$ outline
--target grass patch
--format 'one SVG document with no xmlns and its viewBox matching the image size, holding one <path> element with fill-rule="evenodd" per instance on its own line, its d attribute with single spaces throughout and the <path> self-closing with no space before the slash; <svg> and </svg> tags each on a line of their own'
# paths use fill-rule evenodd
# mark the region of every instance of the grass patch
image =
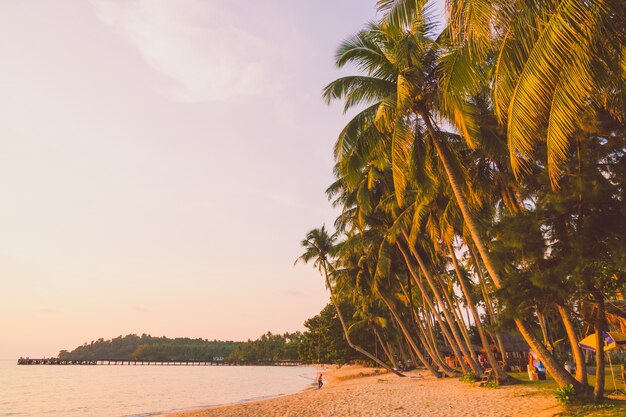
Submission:
<svg viewBox="0 0 626 417">
<path fill-rule="evenodd" d="M 551 395 L 555 392 L 553 391 L 558 388 L 558 386 L 551 376 L 546 374 L 546 380 L 539 380 L 529 381 L 527 372 L 522 372 L 520 373 L 508 373 L 514 379 L 513 383 L 534 388 L 535 389 L 542 393 L 545 393 Z"/>
<path fill-rule="evenodd" d="M 622 417 L 626 416 L 626 396 L 621 399 L 606 399 L 604 403 L 599 405 L 592 404 L 582 405 L 568 405 L 563 413 L 559 414 L 560 417 Z M 554 396 L 559 388 L 555 381 L 547 374 L 546 380 L 530 381 L 526 372 L 520 373 L 508 373 L 514 379 L 513 383 L 534 388 L 540 394 Z M 605 367 L 605 395 L 614 390 L 614 381 L 609 367 Z M 622 381 L 616 378 L 617 389 L 620 390 L 626 394 L 626 390 Z M 595 387 L 596 379 L 595 375 L 588 375 L 588 382 L 591 387 Z M 613 366 L 617 378 L 622 373 L 617 364 Z"/>
<path fill-rule="evenodd" d="M 515 378 L 515 382 L 523 385 L 535 387 L 541 390 L 555 390 L 558 386 L 551 377 L 550 375 L 546 374 L 546 380 L 533 381 L 529 381 L 527 372 L 521 372 L 519 373 L 508 373 L 511 377 Z M 619 365 L 614 365 L 613 370 L 616 376 L 616 383 L 614 386 L 614 380 L 609 366 L 605 367 L 605 381 L 604 388 L 606 393 L 613 391 L 616 384 L 618 390 L 626 393 L 624 383 L 619 378 L 621 371 Z M 588 382 L 591 387 L 595 387 L 596 379 L 596 375 L 588 375 Z"/>
<path fill-rule="evenodd" d="M 579 406 L 573 406 L 567 407 L 566 411 L 560 414 L 559 417 L 622 417 L 626 415 L 626 401 L 618 400 L 606 400 L 604 404 L 596 405 L 592 404 Z"/>
</svg>

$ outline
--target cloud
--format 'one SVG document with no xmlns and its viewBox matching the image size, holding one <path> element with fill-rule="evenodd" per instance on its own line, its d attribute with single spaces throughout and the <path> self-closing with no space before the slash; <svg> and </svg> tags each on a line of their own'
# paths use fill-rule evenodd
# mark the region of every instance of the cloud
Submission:
<svg viewBox="0 0 626 417">
<path fill-rule="evenodd" d="M 133 0 L 120 2 L 113 0 L 91 0 L 100 20 L 113 28 L 135 47 L 148 64 L 174 81 L 173 99 L 186 102 L 221 101 L 244 95 L 262 95 L 278 87 L 270 82 L 270 70 L 272 47 L 253 32 L 258 30 L 242 20 L 241 14 L 228 7 L 229 2 L 216 1 L 182 0 L 173 1 L 161 0 Z"/>
</svg>

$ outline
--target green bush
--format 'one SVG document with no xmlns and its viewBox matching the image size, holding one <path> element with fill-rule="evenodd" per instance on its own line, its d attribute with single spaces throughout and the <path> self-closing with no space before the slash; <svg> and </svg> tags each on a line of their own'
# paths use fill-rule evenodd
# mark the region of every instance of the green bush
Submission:
<svg viewBox="0 0 626 417">
<path fill-rule="evenodd" d="M 559 403 L 563 405 L 567 405 L 571 403 L 576 395 L 575 390 L 572 384 L 570 384 L 563 387 L 555 389 L 555 397 Z"/>
<path fill-rule="evenodd" d="M 477 377 L 475 373 L 473 372 L 469 372 L 465 374 L 459 379 L 462 382 L 468 382 L 472 384 L 477 381 Z"/>
</svg>

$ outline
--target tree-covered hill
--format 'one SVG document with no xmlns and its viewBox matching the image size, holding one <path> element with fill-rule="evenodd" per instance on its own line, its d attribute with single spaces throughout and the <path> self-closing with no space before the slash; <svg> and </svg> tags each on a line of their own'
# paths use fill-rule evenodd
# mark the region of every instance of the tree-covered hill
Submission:
<svg viewBox="0 0 626 417">
<path fill-rule="evenodd" d="M 242 342 L 209 340 L 203 339 L 155 337 L 144 334 L 140 336 L 131 334 L 124 336 L 120 336 L 110 340 L 99 339 L 82 345 L 71 351 L 63 350 L 59 352 L 59 358 L 77 360 L 101 360 L 105 359 L 118 360 L 182 360 L 211 360 L 215 357 L 227 358 Z"/>
<path fill-rule="evenodd" d="M 228 357 L 229 360 L 258 361 L 293 360 L 300 360 L 298 353 L 302 335 L 300 332 L 280 334 L 274 334 L 268 332 L 254 341 L 250 340 L 238 346 Z"/>
</svg>

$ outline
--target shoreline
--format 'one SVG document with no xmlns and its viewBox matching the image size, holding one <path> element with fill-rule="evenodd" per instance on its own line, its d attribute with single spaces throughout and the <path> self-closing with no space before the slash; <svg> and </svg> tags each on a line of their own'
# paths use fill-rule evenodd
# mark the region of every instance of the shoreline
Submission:
<svg viewBox="0 0 626 417">
<path fill-rule="evenodd" d="M 159 411 L 152 413 L 141 413 L 136 416 L 132 415 L 127 417 L 148 416 L 163 417 L 186 416 L 189 414 L 209 409 L 222 408 L 234 406 L 242 404 L 246 404 L 281 398 L 293 395 L 301 394 L 313 390 L 317 389 L 315 380 L 313 377 L 309 378 L 301 375 L 302 378 L 311 379 L 311 382 L 308 387 L 294 392 L 280 393 L 257 397 L 253 397 L 232 402 L 221 403 L 212 405 L 204 405 L 194 406 L 187 408 L 165 411 Z M 325 373 L 334 369 L 337 369 L 337 365 L 324 365 L 328 368 L 319 368 L 318 365 L 300 365 L 298 366 L 304 369 L 311 369 L 311 375 L 314 376 L 320 371 Z M 325 387 L 328 382 L 325 382 Z"/>
<path fill-rule="evenodd" d="M 301 394 L 316 389 L 312 382 L 311 386 L 299 391 L 288 393 L 283 393 L 258 397 L 254 397 L 237 401 L 211 405 L 204 405 L 188 408 L 169 411 L 159 411 L 151 414 L 149 413 L 141 413 L 136 416 L 175 417 L 182 417 L 206 410 L 220 408 L 225 408 L 235 406 L 242 404 L 247 404 L 282 398 L 288 396 Z M 127 416 L 130 417 L 137 417 L 135 416 Z"/>
<path fill-rule="evenodd" d="M 234 403 L 196 408 L 162 414 L 166 417 L 249 417 L 281 416 L 316 417 L 322 416 L 385 417 L 414 416 L 416 412 L 423 412 L 430 416 L 473 416 L 514 417 L 519 416 L 548 417 L 556 415 L 563 411 L 553 397 L 529 387 L 514 385 L 491 389 L 474 386 L 449 378 L 438 379 L 426 371 L 409 371 L 406 378 L 401 378 L 382 370 L 350 365 L 345 367 L 322 370 L 327 383 L 319 390 L 314 387 L 293 393 Z"/>
</svg>

